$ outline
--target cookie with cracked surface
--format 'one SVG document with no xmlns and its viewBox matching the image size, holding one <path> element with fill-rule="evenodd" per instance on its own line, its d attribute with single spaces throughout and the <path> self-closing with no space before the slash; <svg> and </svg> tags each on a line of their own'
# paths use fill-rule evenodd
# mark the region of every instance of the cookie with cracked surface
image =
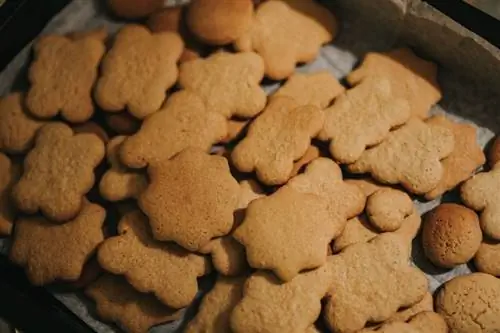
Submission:
<svg viewBox="0 0 500 333">
<path fill-rule="evenodd" d="M 94 107 L 92 99 L 92 89 L 97 78 L 99 64 L 106 50 L 105 43 L 106 34 L 89 34 L 85 37 L 74 39 L 59 35 L 47 35 L 40 38 L 34 45 L 34 60 L 30 66 L 28 76 L 31 86 L 26 96 L 26 105 L 29 112 L 38 118 L 47 119 L 60 115 L 66 120 L 73 123 L 79 123 L 87 121 L 94 114 Z"/>
<path fill-rule="evenodd" d="M 100 107 L 109 112 L 119 112 L 126 108 L 130 114 L 137 118 L 142 119 L 160 109 L 165 99 L 167 90 L 175 84 L 178 76 L 177 62 L 184 48 L 182 40 L 176 33 L 167 32 L 157 33 L 152 33 L 145 27 L 138 25 L 126 25 L 117 33 L 112 47 L 103 59 L 101 66 L 101 75 L 97 82 L 94 93 L 95 100 Z"/>
<path fill-rule="evenodd" d="M 388 80 L 377 77 L 373 77 L 348 90 L 337 98 L 332 106 L 325 110 L 325 123 L 319 134 L 319 139 L 326 141 L 330 140 L 330 153 L 337 162 L 349 164 L 355 162 L 367 148 L 381 143 L 389 134 L 391 129 L 407 122 L 410 117 L 410 108 L 406 100 L 394 97 Z"/>
<path fill-rule="evenodd" d="M 12 162 L 10 158 L 2 153 L 0 153 L 0 170 L 3 170 L 0 174 L 0 236 L 7 236 L 11 234 L 12 229 L 17 210 L 16 209 L 11 199 L 11 193 L 13 185 L 18 181 L 21 173 L 21 167 L 15 163 Z"/>
<path fill-rule="evenodd" d="M 483 240 L 483 241 L 475 255 L 474 259 L 474 263 L 478 271 L 500 277 L 500 243 L 489 240 Z"/>
<path fill-rule="evenodd" d="M 312 1 L 294 0 L 272 0 L 264 2 L 257 7 L 252 24 L 248 30 L 234 42 L 235 48 L 240 51 L 254 51 L 260 54 L 264 59 L 266 76 L 272 79 L 280 80 L 290 76 L 294 73 L 296 64 L 302 62 L 310 62 L 316 58 L 322 45 L 333 40 L 337 33 L 337 21 L 333 14 L 326 8 Z"/>
<path fill-rule="evenodd" d="M 85 289 L 85 294 L 95 302 L 97 315 L 103 320 L 109 322 L 113 322 L 130 333 L 147 333 L 150 328 L 156 325 L 169 322 L 174 321 L 180 318 L 182 314 L 181 310 L 175 310 L 169 308 L 157 300 L 153 295 L 139 292 L 129 285 L 124 278 L 110 274 L 105 274 Z"/>
<path fill-rule="evenodd" d="M 476 128 L 471 125 L 454 122 L 443 116 L 434 116 L 425 121 L 429 124 L 440 126 L 450 129 L 454 133 L 455 143 L 453 151 L 449 156 L 442 160 L 443 170 L 443 176 L 437 187 L 431 191 L 425 194 L 425 198 L 429 200 L 433 200 L 448 191 L 454 188 L 462 182 L 468 179 L 474 174 L 476 170 L 486 162 L 485 156 L 481 147 L 477 142 L 476 135 Z"/>
<path fill-rule="evenodd" d="M 374 76 L 381 76 L 389 80 L 393 92 L 395 97 L 404 99 L 409 102 L 412 116 L 424 119 L 428 117 L 430 108 L 440 100 L 442 96 L 441 90 L 437 81 L 437 65 L 429 61 L 422 59 L 417 56 L 408 48 L 400 48 L 384 53 L 371 52 L 367 54 L 359 67 L 347 76 L 347 81 L 352 85 L 357 85 L 367 79 Z"/>
<path fill-rule="evenodd" d="M 405 192 L 390 188 L 382 188 L 369 196 L 366 202 L 366 213 L 371 224 L 381 232 L 390 232 L 400 229 L 406 218 L 414 212 L 415 208 L 412 199 Z"/>
<path fill-rule="evenodd" d="M 255 170 L 259 180 L 268 185 L 276 185 L 285 183 L 291 176 L 293 169 L 293 163 L 304 155 L 311 143 L 311 139 L 317 135 L 323 123 L 323 112 L 315 106 L 301 106 L 291 98 L 282 96 L 272 99 L 262 114 L 253 121 L 249 127 L 247 135 L 232 151 L 231 158 L 234 165 L 240 172 L 251 172 Z"/>
<path fill-rule="evenodd" d="M 75 281 L 80 277 L 85 263 L 93 254 L 96 250 L 98 245 L 104 240 L 103 226 L 106 214 L 104 208 L 92 203 L 85 202 L 80 213 L 76 218 L 61 225 L 55 225 L 41 217 L 27 217 L 18 219 L 14 229 L 12 245 L 9 254 L 9 259 L 13 262 L 24 267 L 28 278 L 33 285 L 45 285 L 59 280 L 68 281 Z"/>
<path fill-rule="evenodd" d="M 226 235 L 231 231 L 233 224 L 233 212 L 237 209 L 239 190 L 239 186 L 236 180 L 231 175 L 227 161 L 224 157 L 208 154 L 198 149 L 188 148 L 169 160 L 156 164 L 151 164 L 148 168 L 150 183 L 146 190 L 139 196 L 139 205 L 149 218 L 154 238 L 163 241 L 173 241 L 191 251 L 197 251 L 208 243 L 214 238 Z"/>
<path fill-rule="evenodd" d="M 492 333 L 500 331 L 500 280 L 491 275 L 480 273 L 474 273 L 456 277 L 444 284 L 437 294 L 435 301 L 436 312 L 442 315 L 449 327 L 451 333 Z"/>
<path fill-rule="evenodd" d="M 34 148 L 29 152 L 24 161 L 24 171 L 19 181 L 13 188 L 12 197 L 17 207 L 23 212 L 31 214 L 41 211 L 43 215 L 55 223 L 62 223 L 77 216 L 83 204 L 84 196 L 94 186 L 94 169 L 99 165 L 105 154 L 104 143 L 94 134 L 74 134 L 71 128 L 62 123 L 57 122 L 46 125 L 39 130 Z"/>
<path fill-rule="evenodd" d="M 425 123 L 418 119 L 412 118 L 404 125 L 390 133 L 382 143 L 364 151 L 358 161 L 348 165 L 349 171 L 356 173 L 370 173 L 372 177 L 384 183 L 393 184 L 400 184 L 411 193 L 424 194 L 437 187 L 443 176 L 443 166 L 441 161 L 452 153 L 455 144 L 454 135 L 449 129 Z"/>
</svg>

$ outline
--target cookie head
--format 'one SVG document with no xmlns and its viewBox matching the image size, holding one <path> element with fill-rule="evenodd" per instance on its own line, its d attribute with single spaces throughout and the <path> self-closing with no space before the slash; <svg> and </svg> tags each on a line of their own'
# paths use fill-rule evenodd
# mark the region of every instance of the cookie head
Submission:
<svg viewBox="0 0 500 333">
<path fill-rule="evenodd" d="M 366 212 L 371 224 L 381 231 L 384 232 L 396 231 L 401 227 L 405 219 L 414 212 L 414 206 L 412 200 L 405 192 L 390 188 L 383 188 L 368 197 L 366 207 Z"/>
</svg>

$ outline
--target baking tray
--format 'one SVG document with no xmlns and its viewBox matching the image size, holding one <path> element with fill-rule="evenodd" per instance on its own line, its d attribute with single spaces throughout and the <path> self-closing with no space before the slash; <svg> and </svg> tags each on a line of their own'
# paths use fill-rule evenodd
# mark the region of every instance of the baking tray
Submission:
<svg viewBox="0 0 500 333">
<path fill-rule="evenodd" d="M 297 69 L 303 72 L 326 69 L 341 79 L 354 68 L 366 52 L 386 50 L 399 45 L 410 45 L 419 55 L 436 61 L 440 66 L 439 78 L 444 94 L 443 100 L 431 110 L 434 114 L 447 112 L 453 119 L 474 123 L 479 129 L 478 140 L 484 147 L 500 128 L 500 119 L 497 111 L 500 107 L 500 51 L 495 45 L 500 46 L 500 25 L 495 19 L 459 0 L 428 1 L 412 0 L 332 0 L 323 2 L 332 8 L 341 21 L 341 32 L 333 44 L 322 48 L 320 57 L 312 63 Z M 12 266 L 4 257 L 0 255 L 0 315 L 25 332 L 114 332 L 116 328 L 97 321 L 93 315 L 93 305 L 77 293 L 65 293 L 52 288 L 38 288 L 30 286 L 20 269 Z M 50 9 L 55 12 L 61 9 L 68 1 L 7 1 L 17 5 L 15 11 L 9 14 L 7 22 L 0 27 L 0 40 L 2 47 L 0 54 L 0 91 L 2 95 L 12 90 L 24 90 L 27 86 L 25 73 L 30 57 L 30 41 L 51 16 Z M 101 1 L 74 0 L 51 20 L 42 33 L 64 33 L 101 26 L 106 26 L 111 33 L 115 31 L 123 24 L 106 15 Z M 463 265 L 450 271 L 440 270 L 428 263 L 422 253 L 418 238 L 414 244 L 413 262 L 427 273 L 433 291 L 443 282 L 457 275 L 469 272 L 472 267 Z M 182 324 L 178 322 L 153 328 L 152 332 L 177 332 Z M 423 213 L 438 204 L 438 201 L 418 203 L 419 211 Z M 442 201 L 457 201 L 456 193 L 449 193 L 443 197 Z M 0 240 L 0 252 L 5 254 L 8 248 L 8 240 Z M 270 92 L 278 88 L 278 83 L 266 84 L 266 90 Z M 197 301 L 186 312 L 188 318 L 195 312 Z M 203 288 L 210 285 L 210 279 L 203 279 Z M 460 21 L 463 25 L 456 23 L 450 17 Z M 436 7 L 446 13 L 449 17 L 440 12 Z M 3 12 L 0 7 L 0 19 Z"/>
</svg>

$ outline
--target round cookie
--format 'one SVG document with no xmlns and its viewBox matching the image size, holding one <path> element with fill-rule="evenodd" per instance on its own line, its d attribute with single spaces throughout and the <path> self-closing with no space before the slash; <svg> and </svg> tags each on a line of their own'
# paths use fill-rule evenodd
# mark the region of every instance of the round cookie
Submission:
<svg viewBox="0 0 500 333">
<path fill-rule="evenodd" d="M 500 280 L 490 275 L 482 273 L 474 273 L 457 277 L 445 283 L 436 296 L 435 306 L 438 313 L 442 315 L 449 327 L 451 333 L 493 333 L 500 332 Z"/>
<path fill-rule="evenodd" d="M 250 26 L 253 16 L 253 4 L 252 0 L 193 0 L 188 8 L 187 17 L 187 25 L 192 33 L 202 41 L 212 45 L 222 45 L 230 43 L 240 37 Z"/>
<path fill-rule="evenodd" d="M 475 212 L 461 205 L 448 203 L 440 205 L 428 213 L 424 219 L 422 234 L 422 241 L 425 254 L 429 260 L 439 267 L 451 268 L 457 265 L 465 263 L 472 259 L 479 248 L 482 238 L 482 234 L 479 223 L 479 219 Z"/>
</svg>

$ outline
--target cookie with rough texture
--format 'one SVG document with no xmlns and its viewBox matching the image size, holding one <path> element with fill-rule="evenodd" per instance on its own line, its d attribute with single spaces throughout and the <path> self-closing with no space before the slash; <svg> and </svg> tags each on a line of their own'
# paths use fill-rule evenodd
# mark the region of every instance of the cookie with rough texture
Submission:
<svg viewBox="0 0 500 333">
<path fill-rule="evenodd" d="M 472 274 L 456 277 L 444 284 L 437 294 L 435 302 L 436 311 L 443 316 L 449 327 L 451 333 L 494 333 L 500 331 L 500 280 L 490 275 L 482 273 L 472 273 Z"/>
<path fill-rule="evenodd" d="M 321 300 L 326 293 L 332 277 L 332 272 L 329 265 L 324 265 L 316 269 L 300 274 L 289 282 L 283 283 L 273 275 L 264 271 L 258 271 L 248 278 L 243 289 L 243 298 L 236 306 L 231 315 L 231 327 L 235 333 L 250 332 L 260 332 L 279 333 L 283 332 L 294 333 L 301 333 L 306 331 L 317 319 L 321 311 Z"/>
<path fill-rule="evenodd" d="M 369 196 L 366 202 L 366 213 L 372 225 L 382 232 L 396 231 L 401 227 L 405 219 L 414 212 L 414 206 L 412 200 L 405 192 L 390 188 L 383 188 Z"/>
<path fill-rule="evenodd" d="M 95 111 L 92 100 L 92 89 L 98 74 L 99 64 L 106 50 L 104 42 L 107 35 L 90 34 L 86 37 L 74 39 L 65 36 L 55 35 L 48 35 L 41 38 L 34 44 L 34 60 L 30 67 L 28 76 L 31 86 L 26 96 L 26 105 L 29 112 L 38 118 L 46 119 L 54 117 L 59 114 L 67 121 L 77 123 L 87 121 Z"/>
<path fill-rule="evenodd" d="M 324 70 L 312 73 L 296 73 L 291 76 L 282 87 L 275 92 L 271 97 L 285 96 L 293 98 L 301 105 L 313 105 L 323 109 L 329 106 L 331 102 L 345 91 L 345 89 L 335 77 L 329 72 Z"/>
<path fill-rule="evenodd" d="M 316 58 L 322 45 L 333 40 L 337 33 L 337 20 L 329 10 L 313 1 L 293 0 L 272 0 L 264 2 L 257 7 L 252 24 L 248 30 L 239 38 L 234 43 L 235 48 L 240 51 L 254 51 L 261 55 L 264 60 L 266 76 L 278 80 L 288 77 L 293 74 L 297 63 L 312 61 Z"/>
<path fill-rule="evenodd" d="M 405 240 L 398 236 L 388 233 L 376 237 L 368 243 L 356 244 L 348 247 L 339 254 L 330 257 L 328 263 L 333 273 L 324 313 L 326 322 L 331 330 L 335 332 L 351 332 L 364 328 L 367 322 L 382 322 L 391 317 L 399 308 L 410 306 L 422 300 L 428 288 L 428 282 L 426 276 L 420 270 L 409 265 L 409 254 L 410 248 Z"/>
<path fill-rule="evenodd" d="M 137 133 L 127 138 L 120 149 L 120 158 L 125 165 L 132 168 L 142 168 L 151 163 L 156 163 L 169 158 L 189 147 L 197 148 L 208 152 L 212 146 L 227 135 L 227 128 L 226 119 L 218 113 L 209 111 L 203 101 L 193 93 L 188 91 L 180 91 L 171 96 L 163 108 L 145 120 Z"/>
<path fill-rule="evenodd" d="M 241 172 L 251 172 L 255 170 L 259 180 L 268 185 L 276 185 L 285 183 L 291 176 L 293 169 L 293 163 L 304 155 L 311 143 L 311 139 L 317 135 L 323 123 L 323 112 L 315 106 L 299 106 L 296 101 L 288 97 L 280 97 L 272 99 L 262 114 L 251 123 L 246 136 L 232 151 L 231 158 L 234 165 Z"/>
<path fill-rule="evenodd" d="M 498 190 L 500 187 L 500 164 L 496 164 L 491 171 L 477 174 L 463 184 L 461 188 L 461 196 L 463 201 L 468 207 L 481 212 L 480 219 L 481 228 L 486 235 L 496 240 L 500 240 L 500 198 L 498 195 Z"/>
<path fill-rule="evenodd" d="M 147 333 L 150 328 L 156 325 L 177 320 L 182 316 L 180 310 L 174 310 L 167 307 L 157 300 L 153 295 L 139 292 L 129 285 L 124 278 L 110 274 L 105 274 L 85 289 L 85 295 L 95 301 L 97 314 L 102 320 L 115 323 L 130 333 Z"/>
<path fill-rule="evenodd" d="M 260 56 L 252 52 L 239 53 L 233 54 L 225 52 L 218 52 L 205 59 L 200 59 L 187 62 L 180 65 L 179 84 L 182 88 L 192 91 L 203 99 L 209 111 L 217 112 L 228 118 L 235 116 L 246 118 L 254 117 L 263 110 L 266 104 L 266 93 L 259 85 L 264 75 L 264 64 Z"/>
<path fill-rule="evenodd" d="M 104 240 L 103 225 L 107 211 L 95 204 L 85 202 L 80 213 L 76 218 L 61 225 L 55 225 L 41 217 L 29 217 L 17 219 L 13 235 L 9 258 L 13 262 L 24 267 L 30 282 L 35 285 L 45 285 L 60 280 L 74 281 L 80 277 L 85 263 L 93 254 L 100 243 Z"/>
<path fill-rule="evenodd" d="M 12 162 L 9 157 L 0 152 L 0 170 L 2 170 L 0 174 L 0 236 L 6 236 L 11 234 L 12 228 L 16 214 L 16 209 L 11 199 L 11 191 L 13 186 L 18 180 L 20 176 L 21 170 L 20 166 Z"/>
<path fill-rule="evenodd" d="M 240 182 L 240 188 L 239 201 L 234 216 L 233 231 L 228 235 L 211 240 L 208 244 L 202 247 L 199 251 L 206 254 L 210 253 L 212 258 L 212 262 L 215 269 L 221 274 L 228 276 L 235 276 L 240 275 L 248 270 L 248 264 L 246 260 L 245 248 L 233 238 L 232 233 L 236 228 L 240 226 L 244 218 L 246 208 L 250 202 L 266 195 L 255 180 L 245 180 Z"/>
<path fill-rule="evenodd" d="M 388 136 L 391 129 L 406 123 L 410 117 L 410 109 L 407 101 L 400 98 L 394 98 L 389 81 L 375 77 L 366 80 L 338 97 L 332 106 L 325 110 L 325 123 L 319 135 L 320 140 L 331 140 L 329 150 L 335 160 L 341 163 L 352 163 L 359 159 L 365 149 L 380 143 Z"/>
<path fill-rule="evenodd" d="M 37 131 L 48 122 L 40 120 L 34 118 L 27 113 L 24 106 L 23 97 L 22 93 L 12 93 L 5 96 L 0 99 L 0 151 L 17 154 L 26 152 L 32 147 Z"/>
<path fill-rule="evenodd" d="M 429 292 L 427 292 L 424 297 L 421 301 L 407 308 L 401 309 L 387 320 L 383 323 L 402 322 L 406 322 L 416 315 L 422 312 L 430 312 L 434 311 L 433 299 L 433 295 Z"/>
<path fill-rule="evenodd" d="M 227 133 L 226 137 L 221 140 L 220 143 L 226 144 L 234 141 L 242 137 L 246 131 L 247 127 L 250 122 L 249 120 L 244 120 L 230 119 L 227 123 Z"/>
<path fill-rule="evenodd" d="M 357 85 L 361 82 L 371 77 L 380 76 L 389 80 L 393 93 L 396 98 L 402 98 L 408 101 L 411 109 L 412 116 L 420 118 L 427 118 L 431 107 L 441 99 L 442 95 L 437 79 L 437 65 L 433 63 L 420 58 L 407 48 L 401 48 L 392 50 L 386 53 L 379 53 L 371 52 L 366 55 L 359 68 L 351 72 L 347 77 L 347 81 L 352 85 Z"/>
<path fill-rule="evenodd" d="M 45 125 L 38 133 L 34 148 L 29 152 L 24 161 L 24 172 L 18 183 L 13 188 L 12 196 L 17 208 L 26 213 L 33 214 L 38 211 L 55 223 L 60 223 L 75 217 L 80 210 L 86 193 L 91 189 L 94 183 L 94 170 L 104 157 L 105 151 L 103 142 L 94 134 L 74 134 L 71 128 L 60 122 Z"/>
<path fill-rule="evenodd" d="M 243 296 L 243 287 L 246 277 L 231 278 L 223 277 L 219 277 L 213 289 L 203 298 L 197 314 L 190 323 L 186 327 L 185 333 L 233 333 L 230 326 L 230 318 L 233 308 L 239 303 Z"/>
<path fill-rule="evenodd" d="M 148 182 L 145 173 L 141 170 L 137 170 L 126 168 L 121 162 L 119 158 L 119 150 L 126 137 L 124 136 L 115 136 L 108 144 L 106 150 L 107 159 L 110 167 L 102 177 L 99 184 L 99 191 L 103 198 L 110 201 L 117 201 L 131 198 L 135 198 L 146 189 Z"/>
<path fill-rule="evenodd" d="M 454 150 L 449 156 L 442 160 L 443 170 L 443 176 L 437 187 L 431 191 L 425 194 L 425 199 L 432 200 L 438 197 L 444 193 L 454 188 L 460 183 L 466 180 L 472 176 L 476 170 L 486 162 L 485 156 L 481 147 L 477 142 L 476 137 L 476 128 L 472 125 L 454 122 L 443 116 L 434 116 L 425 121 L 430 124 L 447 128 L 453 132 L 455 140 Z"/>
<path fill-rule="evenodd" d="M 318 158 L 310 163 L 303 174 L 297 176 L 291 179 L 286 186 L 290 187 L 301 193 L 308 193 L 316 195 L 327 201 L 329 214 L 330 232 L 333 232 L 333 238 L 339 236 L 343 230 L 348 219 L 360 214 L 363 210 L 365 205 L 365 196 L 357 186 L 344 183 L 342 176 L 342 172 L 339 166 L 334 162 L 327 158 Z"/>
<path fill-rule="evenodd" d="M 239 190 L 239 186 L 236 180 L 231 175 L 227 161 L 224 157 L 208 154 L 198 149 L 188 148 L 171 159 L 157 164 L 151 164 L 148 168 L 150 183 L 146 190 L 139 196 L 139 205 L 149 218 L 154 238 L 163 241 L 173 241 L 191 251 L 197 251 L 208 243 L 213 238 L 226 235 L 231 231 L 233 224 L 233 212 L 237 209 Z"/>
<path fill-rule="evenodd" d="M 493 168 L 495 164 L 499 161 L 500 161 L 500 136 L 496 136 L 493 142 L 488 150 L 488 163 L 491 168 Z"/>
<path fill-rule="evenodd" d="M 357 332 L 359 333 L 377 332 L 380 333 L 443 333 L 448 333 L 448 327 L 443 317 L 436 313 L 431 311 L 425 311 L 418 314 L 411 318 L 407 323 L 403 322 L 393 322 L 384 324 L 378 328 L 374 329 L 368 328 Z"/>
<path fill-rule="evenodd" d="M 294 162 L 291 177 L 293 177 L 300 173 L 302 171 L 303 167 L 307 166 L 309 163 L 318 158 L 322 155 L 318 147 L 314 146 L 315 145 L 310 145 L 309 147 L 301 158 Z"/>
<path fill-rule="evenodd" d="M 484 240 L 476 254 L 474 258 L 474 263 L 478 271 L 496 276 L 500 276 L 500 244 L 489 240 Z"/>
<path fill-rule="evenodd" d="M 103 115 L 104 120 L 110 129 L 115 132 L 119 135 L 131 135 L 136 133 L 139 129 L 142 123 L 137 119 L 129 114 L 129 113 L 125 111 L 118 113 L 107 113 Z"/>
<path fill-rule="evenodd" d="M 424 252 L 428 259 L 436 265 L 445 268 L 451 268 L 458 265 L 466 263 L 474 257 L 481 244 L 482 238 L 482 234 L 477 214 L 472 210 L 460 205 L 451 203 L 445 203 L 438 206 L 426 214 L 423 222 L 422 233 L 422 241 Z"/>
<path fill-rule="evenodd" d="M 108 7 L 113 13 L 119 17 L 130 19 L 142 18 L 147 16 L 162 8 L 165 2 L 164 0 L 143 0 L 139 1 L 135 0 L 107 0 Z"/>
<path fill-rule="evenodd" d="M 84 133 L 89 133 L 94 134 L 100 138 L 105 144 L 109 141 L 109 137 L 107 133 L 101 126 L 96 123 L 92 121 L 88 122 L 74 126 L 72 128 L 75 134 Z"/>
<path fill-rule="evenodd" d="M 207 273 L 209 269 L 209 262 L 202 256 L 188 252 L 174 245 L 157 241 L 153 237 L 146 217 L 139 211 L 135 211 L 126 214 L 120 221 L 118 225 L 118 236 L 109 238 L 100 245 L 98 252 L 98 259 L 101 266 L 108 271 L 114 274 L 124 275 L 129 283 L 140 292 L 152 293 L 163 303 L 173 308 L 181 308 L 190 304 L 198 291 L 197 278 Z"/>
<path fill-rule="evenodd" d="M 302 271 L 306 269 L 312 269 L 323 265 L 326 261 L 327 253 L 326 248 L 338 231 L 333 228 L 327 200 L 314 194 L 301 192 L 289 186 L 285 186 L 270 196 L 255 200 L 250 203 L 246 211 L 245 217 L 241 225 L 234 231 L 233 236 L 236 240 L 245 246 L 248 263 L 254 268 L 272 270 L 282 281 L 289 281 Z"/>
<path fill-rule="evenodd" d="M 349 171 L 356 173 L 370 173 L 372 177 L 384 183 L 393 184 L 399 183 L 408 191 L 417 194 L 424 194 L 436 188 L 443 176 L 443 167 L 441 160 L 450 155 L 454 148 L 454 135 L 449 129 L 424 123 L 423 121 L 413 118 L 401 127 L 391 132 L 383 142 L 376 146 L 364 151 L 359 159 L 354 163 L 348 166 Z"/>
<path fill-rule="evenodd" d="M 192 0 L 187 9 L 186 22 L 189 29 L 197 38 L 206 43 L 212 45 L 223 45 L 228 44 L 234 41 L 244 34 L 250 27 L 253 19 L 254 7 L 252 0 L 240 0 L 236 1 L 230 0 Z"/>
<path fill-rule="evenodd" d="M 176 82 L 178 75 L 177 62 L 182 52 L 184 46 L 181 38 L 175 33 L 168 32 L 152 33 L 145 27 L 138 25 L 126 25 L 117 33 L 112 47 L 106 55 L 101 65 L 101 75 L 96 85 L 94 96 L 97 103 L 102 109 L 111 112 L 119 112 L 126 108 L 134 117 L 142 119 L 160 109 L 166 96 L 166 91 Z"/>
</svg>

